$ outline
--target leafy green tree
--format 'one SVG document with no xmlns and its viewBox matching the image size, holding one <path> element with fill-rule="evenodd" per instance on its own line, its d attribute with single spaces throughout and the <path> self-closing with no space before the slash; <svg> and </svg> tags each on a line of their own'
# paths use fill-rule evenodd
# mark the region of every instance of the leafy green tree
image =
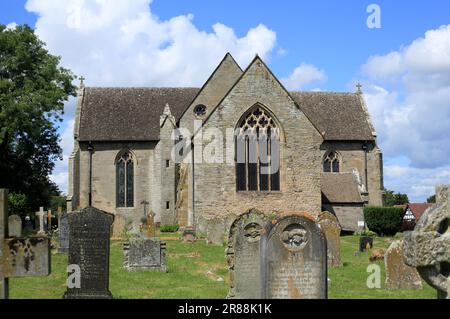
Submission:
<svg viewBox="0 0 450 319">
<path fill-rule="evenodd" d="M 61 207 L 63 212 L 64 211 L 66 210 L 66 196 L 51 196 L 50 200 L 49 209 L 50 209 L 52 210 L 52 214 L 56 214 L 58 210 L 58 207 Z"/>
<path fill-rule="evenodd" d="M 59 66 L 60 58 L 52 55 L 46 50 L 45 45 L 34 33 L 32 29 L 26 25 L 18 26 L 14 29 L 7 29 L 5 25 L 0 25 L 0 188 L 8 188 L 12 192 L 26 194 L 29 207 L 35 209 L 40 206 L 47 206 L 51 195 L 58 195 L 59 191 L 55 184 L 50 181 L 48 177 L 54 167 L 54 160 L 61 159 L 62 151 L 59 145 L 58 122 L 62 121 L 64 103 L 71 96 L 75 95 L 75 88 L 72 84 L 74 77 L 72 72 Z"/>
<path fill-rule="evenodd" d="M 427 203 L 436 203 L 436 195 L 433 195 L 427 198 Z"/>
<path fill-rule="evenodd" d="M 9 193 L 8 198 L 8 209 L 9 215 L 14 215 L 25 216 L 27 213 L 29 209 L 26 195 L 22 194 L 14 193 Z"/>
<path fill-rule="evenodd" d="M 385 191 L 383 195 L 383 200 L 384 206 L 391 207 L 397 205 L 404 205 L 409 203 L 409 199 L 407 195 L 407 194 L 398 193 L 394 193 L 394 191 L 389 190 L 385 190 Z"/>
</svg>

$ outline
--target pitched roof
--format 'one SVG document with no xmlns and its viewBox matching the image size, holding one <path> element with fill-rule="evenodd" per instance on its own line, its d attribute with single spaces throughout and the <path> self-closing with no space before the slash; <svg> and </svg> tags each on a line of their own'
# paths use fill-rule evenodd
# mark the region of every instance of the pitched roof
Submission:
<svg viewBox="0 0 450 319">
<path fill-rule="evenodd" d="M 321 189 L 322 193 L 323 201 L 327 203 L 363 203 L 360 192 L 359 193 L 358 185 L 353 173 L 322 173 L 321 184 Z"/>
<path fill-rule="evenodd" d="M 417 222 L 427 209 L 433 206 L 433 204 L 429 203 L 411 203 L 406 206 L 408 209 L 408 206 L 416 218 L 416 222 Z"/>
<path fill-rule="evenodd" d="M 166 103 L 169 104 L 172 114 L 178 121 L 183 112 L 190 104 L 199 91 L 199 88 L 85 88 L 80 117 L 79 141 L 144 141 L 159 140 L 159 120 Z"/>
<path fill-rule="evenodd" d="M 355 93 L 314 92 L 290 92 L 291 96 L 296 102 L 300 108 L 324 136 L 325 140 L 338 140 L 371 141 L 375 140 L 363 106 L 359 94 Z"/>
</svg>

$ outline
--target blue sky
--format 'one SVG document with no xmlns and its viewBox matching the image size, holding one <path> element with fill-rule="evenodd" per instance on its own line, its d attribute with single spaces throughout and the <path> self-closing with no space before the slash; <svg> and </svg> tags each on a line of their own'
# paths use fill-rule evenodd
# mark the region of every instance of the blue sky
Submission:
<svg viewBox="0 0 450 319">
<path fill-rule="evenodd" d="M 385 155 L 385 187 L 408 193 L 413 201 L 422 201 L 433 192 L 434 184 L 450 181 L 450 169 L 447 119 L 450 114 L 447 96 L 450 91 L 450 69 L 446 60 L 450 53 L 448 40 L 450 33 L 440 27 L 450 25 L 450 2 L 445 0 L 411 1 L 400 0 L 394 1 L 259 1 L 153 0 L 137 0 L 116 4 L 119 8 L 117 12 L 94 0 L 57 1 L 53 0 L 0 0 L 0 24 L 26 23 L 36 28 L 37 33 L 48 45 L 51 52 L 62 56 L 64 65 L 85 76 L 89 85 L 199 85 L 204 81 L 223 51 L 232 51 L 244 69 L 253 49 L 263 56 L 274 73 L 293 90 L 353 91 L 355 81 L 363 82 L 367 103 L 378 132 L 380 145 Z M 152 52 L 159 58 L 166 47 L 174 47 L 168 58 L 177 61 L 163 69 L 143 63 L 135 51 Z M 67 107 L 66 123 L 60 128 L 65 156 L 70 152 L 70 131 L 70 125 L 73 115 L 73 100 Z M 369 29 L 365 23 L 369 14 L 366 9 L 372 2 L 381 8 L 381 29 Z M 53 177 L 65 191 L 67 164 L 59 163 Z M 117 61 L 126 61 L 145 71 L 141 73 L 117 70 Z M 81 25 L 71 25 L 72 12 L 81 12 Z M 230 39 L 214 26 L 218 23 L 234 34 Z M 116 42 L 125 27 L 128 33 L 120 48 Z M 118 55 L 109 60 L 102 55 L 106 49 Z M 176 80 L 171 76 L 174 71 L 187 73 Z M 146 18 L 138 14 L 145 11 L 150 14 Z M 189 43 L 183 42 L 183 36 L 193 40 Z M 190 78 L 188 71 L 196 73 L 196 78 Z M 420 87 L 424 82 L 429 87 L 426 91 Z M 194 60 L 205 60 L 204 67 Z M 404 133 L 412 128 L 414 133 Z M 95 62 L 100 55 L 101 63 Z"/>
</svg>

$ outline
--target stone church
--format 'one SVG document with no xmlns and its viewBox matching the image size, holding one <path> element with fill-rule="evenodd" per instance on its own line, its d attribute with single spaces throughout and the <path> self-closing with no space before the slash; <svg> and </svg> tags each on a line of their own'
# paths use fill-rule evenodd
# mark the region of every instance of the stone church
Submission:
<svg viewBox="0 0 450 319">
<path fill-rule="evenodd" d="M 117 227 L 123 228 L 125 224 L 137 226 L 144 215 L 152 212 L 159 223 L 195 227 L 200 232 L 206 232 L 211 225 L 222 227 L 225 233 L 236 216 L 252 208 L 265 212 L 291 213 L 306 212 L 315 216 L 326 209 L 336 215 L 344 231 L 355 231 L 363 225 L 363 206 L 368 205 L 381 205 L 383 188 L 382 153 L 377 144 L 376 134 L 359 86 L 356 93 L 310 92 L 288 92 L 258 55 L 244 71 L 228 53 L 201 88 L 136 88 L 128 87 L 102 88 L 79 86 L 74 131 L 74 148 L 69 160 L 68 211 L 91 205 L 116 215 Z M 248 132 L 257 132 L 266 146 L 264 152 L 252 151 L 254 143 L 244 136 Z M 276 162 L 278 169 L 266 168 Z M 244 151 L 238 154 L 238 143 Z"/>
</svg>

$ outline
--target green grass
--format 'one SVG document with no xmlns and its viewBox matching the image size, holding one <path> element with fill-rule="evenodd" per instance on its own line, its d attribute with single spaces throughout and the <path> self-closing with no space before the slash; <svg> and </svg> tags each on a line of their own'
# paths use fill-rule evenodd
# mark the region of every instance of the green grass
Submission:
<svg viewBox="0 0 450 319">
<path fill-rule="evenodd" d="M 122 241 L 113 241 L 111 245 L 110 289 L 115 298 L 177 298 L 181 299 L 200 298 L 226 298 L 229 283 L 228 272 L 225 257 L 225 247 L 207 245 L 203 239 L 192 244 L 184 243 L 178 240 L 179 234 L 164 233 L 160 235 L 166 238 L 167 248 L 167 273 L 146 272 L 127 272 L 122 269 Z M 384 290 L 384 262 L 377 262 L 382 268 L 382 284 L 381 289 L 367 289 L 366 284 L 367 274 L 366 269 L 369 264 L 370 253 L 363 253 L 359 256 L 354 255 L 358 248 L 358 237 L 354 236 L 341 237 L 342 246 L 341 255 L 344 263 L 343 267 L 329 269 L 329 298 L 398 298 L 402 299 L 425 298 L 435 298 L 436 294 L 434 290 L 424 283 L 424 289 L 419 291 Z M 65 290 L 67 255 L 56 254 L 52 256 L 52 274 L 47 277 L 23 278 L 10 278 L 10 298 L 61 298 Z M 376 238 L 374 242 L 374 249 L 389 247 L 389 238 Z"/>
</svg>

